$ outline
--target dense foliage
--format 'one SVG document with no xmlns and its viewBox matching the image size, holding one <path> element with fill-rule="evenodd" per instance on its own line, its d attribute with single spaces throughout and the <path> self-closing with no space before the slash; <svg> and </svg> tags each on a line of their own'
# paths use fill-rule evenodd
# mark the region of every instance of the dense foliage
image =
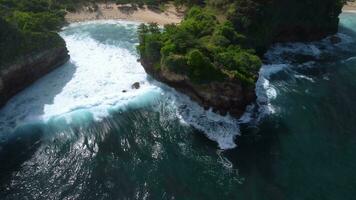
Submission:
<svg viewBox="0 0 356 200">
<path fill-rule="evenodd" d="M 235 31 L 232 24 L 228 21 L 220 23 L 212 13 L 201 8 L 193 6 L 187 14 L 183 22 L 179 25 L 167 25 L 162 32 L 155 23 L 148 26 L 141 24 L 139 28 L 140 45 L 139 49 L 141 56 L 151 62 L 158 68 L 164 68 L 179 73 L 187 74 L 191 80 L 197 83 L 203 83 L 213 81 L 218 81 L 236 79 L 248 85 L 252 85 L 257 77 L 256 75 L 261 63 L 260 59 L 255 55 L 253 50 L 244 48 L 244 44 L 246 37 L 240 34 Z"/>
<path fill-rule="evenodd" d="M 229 0 L 230 3 L 227 9 L 227 17 L 234 25 L 235 29 L 249 36 L 249 43 L 259 52 L 263 52 L 272 42 L 281 41 L 315 40 L 330 34 L 337 32 L 339 19 L 338 17 L 346 0 L 261 0 Z"/>
<path fill-rule="evenodd" d="M 2 66 L 6 63 L 11 62 L 18 57 L 43 50 L 59 46 L 65 46 L 63 39 L 56 33 L 64 23 L 64 12 L 57 6 L 50 3 L 53 1 L 45 0 L 0 0 L 0 50 L 0 66 Z"/>
<path fill-rule="evenodd" d="M 230 79 L 240 80 L 244 83 L 251 84 L 255 81 L 257 72 L 261 62 L 254 52 L 261 53 L 274 41 L 295 40 L 306 38 L 314 39 L 312 34 L 319 33 L 332 33 L 336 31 L 338 20 L 338 15 L 345 0 L 206 0 L 174 0 L 175 5 L 197 5 L 201 7 L 193 7 L 187 14 L 183 22 L 179 25 L 167 25 L 162 32 L 156 25 L 140 26 L 140 44 L 139 49 L 142 57 L 146 58 L 158 68 L 163 68 L 180 73 L 188 74 L 190 78 L 196 82 L 206 82 Z M 0 65 L 13 60 L 17 57 L 47 48 L 64 45 L 64 41 L 56 33 L 64 23 L 65 10 L 73 11 L 83 5 L 91 5 L 95 9 L 96 2 L 110 2 L 105 0 L 0 0 L 0 58 Z M 115 0 L 111 2 L 123 3 L 130 3 L 140 6 L 144 4 L 155 6 L 168 2 L 168 0 Z"/>
<path fill-rule="evenodd" d="M 74 11 L 84 5 L 88 6 L 92 9 L 97 9 L 96 3 L 101 2 L 110 2 L 105 0 L 0 0 L 0 49 L 0 66 L 2 66 L 6 63 L 14 60 L 18 57 L 60 45 L 65 46 L 64 42 L 56 32 L 62 27 L 65 22 L 64 17 L 66 11 Z M 155 6 L 168 1 L 166 0 L 117 0 L 111 2 L 122 3 L 131 3 L 137 5 L 141 5 L 145 4 Z M 188 4 L 194 4 L 198 3 L 198 0 L 174 0 L 175 5 Z"/>
</svg>

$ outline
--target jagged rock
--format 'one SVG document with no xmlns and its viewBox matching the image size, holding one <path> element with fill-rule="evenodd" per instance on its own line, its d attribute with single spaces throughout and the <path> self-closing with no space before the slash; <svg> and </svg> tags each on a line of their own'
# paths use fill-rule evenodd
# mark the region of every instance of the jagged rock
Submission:
<svg viewBox="0 0 356 200">
<path fill-rule="evenodd" d="M 135 82 L 131 87 L 133 89 L 139 89 L 140 87 L 140 83 L 139 82 Z"/>
<path fill-rule="evenodd" d="M 245 110 L 248 105 L 255 101 L 256 97 L 254 87 L 246 87 L 242 85 L 239 81 L 232 81 L 214 82 L 203 84 L 197 84 L 192 82 L 187 76 L 179 74 L 166 70 L 156 70 L 153 66 L 153 64 L 141 58 L 142 65 L 147 73 L 157 80 L 163 82 L 181 92 L 186 95 L 206 109 L 212 108 L 213 111 L 220 114 L 225 115 L 228 113 L 233 116 L 237 118 L 241 117 Z"/>
</svg>

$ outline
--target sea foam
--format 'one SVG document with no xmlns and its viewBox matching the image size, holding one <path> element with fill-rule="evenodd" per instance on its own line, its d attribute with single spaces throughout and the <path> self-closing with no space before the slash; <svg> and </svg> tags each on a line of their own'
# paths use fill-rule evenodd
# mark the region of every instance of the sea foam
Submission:
<svg viewBox="0 0 356 200">
<path fill-rule="evenodd" d="M 227 149 L 237 147 L 234 141 L 239 132 L 239 124 L 237 120 L 229 116 L 221 116 L 209 110 L 205 110 L 186 96 L 162 84 L 150 79 L 137 59 L 138 57 L 135 51 L 137 24 L 108 21 L 81 23 L 67 26 L 61 34 L 65 40 L 71 57 L 70 61 L 61 67 L 47 75 L 10 100 L 6 106 L 0 112 L 0 132 L 12 132 L 15 128 L 28 123 L 40 122 L 68 126 L 81 120 L 85 121 L 91 119 L 100 120 L 110 115 L 110 111 L 125 110 L 126 107 L 137 108 L 163 101 L 167 106 L 163 110 L 155 110 L 159 112 L 170 112 L 173 118 L 179 118 L 181 123 L 198 129 L 210 139 L 217 142 L 220 149 Z M 140 89 L 132 89 L 131 85 L 136 82 L 140 83 Z M 129 35 L 116 36 L 120 33 Z"/>
<path fill-rule="evenodd" d="M 122 47 L 103 43 L 95 40 L 89 36 L 86 32 L 80 32 L 80 26 L 73 26 L 74 30 L 70 27 L 66 28 L 62 35 L 67 44 L 71 60 L 63 66 L 44 77 L 13 98 L 8 103 L 0 112 L 1 129 L 10 129 L 28 122 L 39 121 L 46 121 L 54 117 L 71 114 L 69 113 L 80 110 L 89 110 L 93 114 L 94 118 L 99 119 L 108 115 L 108 109 L 115 105 L 127 103 L 140 96 L 147 97 L 144 95 L 159 88 L 155 86 L 147 83 L 147 76 L 137 59 L 136 53 Z M 136 82 L 140 82 L 140 90 L 132 89 L 131 85 Z M 136 29 L 132 29 L 133 35 Z M 73 32 L 71 35 L 66 32 Z"/>
<path fill-rule="evenodd" d="M 79 119 L 87 120 L 88 113 L 96 120 L 100 120 L 110 115 L 110 111 L 132 107 L 139 108 L 143 106 L 155 104 L 159 100 L 166 105 L 163 110 L 156 109 L 157 112 L 170 112 L 171 118 L 178 118 L 183 125 L 191 126 L 199 130 L 209 138 L 217 143 L 220 149 L 228 149 L 236 147 L 235 139 L 240 133 L 240 124 L 262 119 L 264 116 L 275 113 L 276 109 L 271 102 L 278 97 L 279 90 L 271 76 L 282 71 L 287 72 L 297 79 L 314 80 L 302 74 L 290 73 L 291 63 L 284 55 L 289 54 L 300 54 L 313 56 L 318 59 L 326 52 L 331 52 L 336 49 L 342 49 L 345 45 L 350 43 L 350 38 L 342 34 L 337 35 L 342 39 L 341 45 L 331 45 L 329 39 L 316 43 L 310 43 L 278 44 L 272 47 L 265 55 L 268 64 L 262 66 L 256 86 L 257 102 L 247 107 L 245 114 L 238 120 L 230 116 L 221 116 L 209 110 L 205 110 L 186 96 L 168 87 L 149 78 L 141 65 L 137 60 L 138 56 L 135 50 L 137 39 L 136 31 L 137 23 L 133 23 L 113 21 L 99 21 L 101 22 L 79 23 L 66 27 L 61 34 L 65 40 L 72 59 L 66 64 L 44 77 L 10 100 L 6 106 L 0 111 L 0 132 L 11 132 L 17 127 L 27 123 L 52 121 L 61 118 L 66 118 L 66 126 Z M 140 83 L 140 89 L 132 89 L 131 85 L 136 82 Z"/>
</svg>

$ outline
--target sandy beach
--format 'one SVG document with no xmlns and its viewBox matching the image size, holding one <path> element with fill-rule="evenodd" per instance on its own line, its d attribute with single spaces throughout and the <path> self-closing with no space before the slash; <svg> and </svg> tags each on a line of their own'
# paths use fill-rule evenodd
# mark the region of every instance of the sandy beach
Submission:
<svg viewBox="0 0 356 200">
<path fill-rule="evenodd" d="M 347 5 L 346 4 L 343 8 L 343 12 L 356 12 L 356 2 L 348 2 Z"/>
<path fill-rule="evenodd" d="M 76 22 L 95 20 L 116 19 L 141 22 L 149 23 L 153 22 L 162 25 L 174 23 L 178 23 L 182 20 L 184 15 L 182 11 L 177 11 L 173 5 L 168 5 L 164 12 L 162 12 L 157 9 L 148 9 L 146 5 L 142 8 L 134 8 L 129 5 L 117 5 L 113 3 L 106 4 L 98 4 L 98 8 L 97 11 L 92 11 L 88 8 L 84 8 L 77 12 L 68 12 L 65 17 L 67 22 L 71 23 Z"/>
</svg>

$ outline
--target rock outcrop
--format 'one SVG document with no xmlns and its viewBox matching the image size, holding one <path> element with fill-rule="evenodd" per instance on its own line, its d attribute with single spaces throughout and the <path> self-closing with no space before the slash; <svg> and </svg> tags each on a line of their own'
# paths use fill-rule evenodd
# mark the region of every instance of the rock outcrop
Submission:
<svg viewBox="0 0 356 200">
<path fill-rule="evenodd" d="M 22 90 L 40 78 L 63 64 L 68 61 L 69 58 L 68 51 L 65 46 L 61 47 L 57 47 L 40 52 L 35 54 L 24 56 L 13 63 L 6 66 L 1 66 L 0 77 L 0 108 L 5 105 L 8 100 Z"/>
<path fill-rule="evenodd" d="M 134 89 L 139 89 L 140 87 L 140 83 L 138 82 L 134 82 L 136 83 L 132 84 L 131 88 Z"/>
<path fill-rule="evenodd" d="M 254 49 L 261 55 L 267 50 L 272 43 L 279 42 L 305 42 L 319 40 L 329 35 L 335 34 L 338 31 L 339 15 L 346 0 L 267 0 L 240 0 L 235 12 L 232 12 L 228 17 L 234 24 L 237 29 L 247 36 L 249 41 Z"/>
<path fill-rule="evenodd" d="M 206 109 L 212 108 L 213 111 L 220 114 L 225 115 L 228 113 L 232 116 L 238 118 L 245 112 L 246 107 L 250 104 L 255 101 L 256 97 L 254 87 L 244 87 L 240 82 L 236 81 L 230 81 L 214 82 L 203 84 L 198 84 L 194 83 L 185 75 L 178 74 L 165 69 L 160 70 L 156 70 L 153 66 L 154 65 L 146 60 L 140 59 L 141 63 L 147 73 L 157 80 L 166 84 L 174 88 L 178 91 L 186 95 Z"/>
</svg>

